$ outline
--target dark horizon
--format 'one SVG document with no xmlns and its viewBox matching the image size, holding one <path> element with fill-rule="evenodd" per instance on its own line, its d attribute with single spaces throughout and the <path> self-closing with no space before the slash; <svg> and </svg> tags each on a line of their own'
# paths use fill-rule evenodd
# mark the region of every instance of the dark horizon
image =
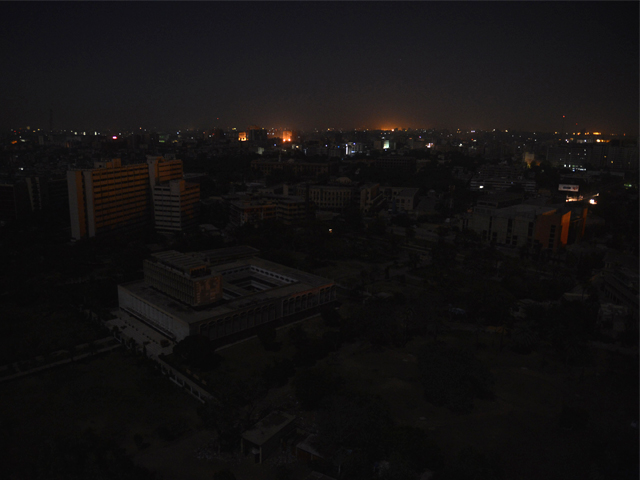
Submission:
<svg viewBox="0 0 640 480">
<path fill-rule="evenodd" d="M 638 134 L 638 4 L 634 2 L 551 2 L 547 3 L 421 2 L 341 2 L 101 3 L 14 2 L 1 4 L 8 26 L 2 33 L 2 56 L 8 72 L 0 81 L 1 128 L 26 127 L 48 129 L 52 108 L 54 130 L 113 130 L 233 127 L 243 129 L 250 125 L 307 130 L 333 128 L 340 129 L 425 128 L 475 130 L 510 129 L 522 131 L 556 132 L 564 125 L 566 131 L 594 131 L 632 135 Z"/>
</svg>

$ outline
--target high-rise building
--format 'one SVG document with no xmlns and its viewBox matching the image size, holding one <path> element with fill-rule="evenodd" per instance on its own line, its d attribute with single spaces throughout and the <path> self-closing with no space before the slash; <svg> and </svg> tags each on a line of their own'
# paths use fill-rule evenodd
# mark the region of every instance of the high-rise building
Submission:
<svg viewBox="0 0 640 480">
<path fill-rule="evenodd" d="M 73 170 L 67 172 L 72 238 L 76 240 L 89 237 L 144 228 L 152 223 L 155 211 L 153 201 L 157 199 L 158 203 L 156 226 L 161 230 L 178 230 L 194 225 L 197 221 L 197 204 L 199 200 L 199 187 L 186 184 L 183 179 L 182 160 L 147 157 L 147 163 L 123 165 L 120 159 L 94 163 L 94 168 Z"/>
<path fill-rule="evenodd" d="M 93 169 L 71 170 L 67 172 L 72 238 L 79 239 L 146 225 L 150 222 L 149 169 L 146 164 L 122 165 L 120 158 L 105 162 L 95 162 Z"/>
<path fill-rule="evenodd" d="M 195 226 L 198 221 L 200 194 L 200 186 L 197 184 L 191 184 L 181 179 L 175 179 L 168 182 L 162 183 L 153 187 L 153 199 L 155 228 L 159 231 L 181 231 Z"/>
<path fill-rule="evenodd" d="M 159 157 L 148 155 L 147 158 L 147 163 L 149 166 L 149 176 L 151 185 L 154 186 L 169 181 L 183 178 L 183 161 L 172 158 Z"/>
</svg>

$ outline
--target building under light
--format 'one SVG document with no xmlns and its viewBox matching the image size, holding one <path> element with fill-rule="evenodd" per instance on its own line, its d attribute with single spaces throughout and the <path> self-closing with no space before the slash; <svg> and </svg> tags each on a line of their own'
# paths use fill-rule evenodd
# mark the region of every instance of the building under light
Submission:
<svg viewBox="0 0 640 480">
<path fill-rule="evenodd" d="M 67 181 L 72 238 L 76 240 L 109 234 L 117 234 L 144 228 L 152 223 L 155 212 L 160 220 L 155 224 L 162 229 L 174 230 L 179 224 L 183 229 L 190 225 L 189 220 L 194 204 L 199 201 L 199 186 L 194 187 L 180 182 L 183 176 L 182 161 L 149 156 L 146 163 L 127 165 L 122 165 L 121 159 L 114 159 L 110 161 L 94 162 L 94 168 L 71 170 L 67 172 Z M 153 200 L 158 200 L 157 213 L 154 207 Z M 176 217 L 176 208 L 180 208 L 180 217 Z"/>
</svg>

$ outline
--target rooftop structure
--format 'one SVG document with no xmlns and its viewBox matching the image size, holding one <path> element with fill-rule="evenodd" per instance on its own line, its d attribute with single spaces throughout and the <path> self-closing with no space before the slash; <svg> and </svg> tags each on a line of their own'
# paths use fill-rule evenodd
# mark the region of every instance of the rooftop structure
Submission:
<svg viewBox="0 0 640 480">
<path fill-rule="evenodd" d="M 259 422 L 252 428 L 243 433 L 241 439 L 241 451 L 244 453 L 253 453 L 256 457 L 256 463 L 261 463 L 272 453 L 278 449 L 280 439 L 290 433 L 295 429 L 295 424 L 296 416 L 285 413 L 272 412 Z"/>
</svg>

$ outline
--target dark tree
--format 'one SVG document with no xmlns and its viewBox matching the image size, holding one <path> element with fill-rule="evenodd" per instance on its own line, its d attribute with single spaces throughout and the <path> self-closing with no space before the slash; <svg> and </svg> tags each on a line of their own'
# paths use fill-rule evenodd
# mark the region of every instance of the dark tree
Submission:
<svg viewBox="0 0 640 480">
<path fill-rule="evenodd" d="M 192 335 L 177 343 L 173 349 L 173 353 L 178 360 L 191 367 L 203 371 L 210 371 L 216 368 L 222 362 L 222 357 L 216 353 L 214 347 L 208 339 L 199 335 Z"/>
<path fill-rule="evenodd" d="M 393 427 L 393 423 L 388 406 L 382 399 L 359 393 L 346 391 L 340 394 L 327 397 L 317 417 L 320 441 L 328 446 L 341 447 L 349 449 L 361 449 L 371 460 L 383 458 L 385 451 L 385 447 L 382 439 L 386 438 Z"/>
<path fill-rule="evenodd" d="M 475 451 L 470 447 L 462 450 L 459 455 L 457 461 L 452 462 L 436 475 L 435 480 L 505 480 L 506 476 L 505 472 L 498 458 L 493 456 L 487 456 L 481 453 Z"/>
<path fill-rule="evenodd" d="M 277 332 L 274 325 L 270 323 L 260 327 L 258 330 L 257 335 L 264 349 L 268 351 L 278 351 L 281 347 L 281 343 L 277 341 Z"/>
<path fill-rule="evenodd" d="M 439 468 L 442 464 L 443 460 L 440 450 L 435 444 L 428 439 L 426 432 L 422 429 L 416 427 L 406 426 L 396 426 L 391 430 L 386 438 L 387 444 L 386 448 L 389 455 L 395 455 L 399 459 L 413 471 L 419 473 L 423 472 L 427 467 L 431 470 Z"/>
<path fill-rule="evenodd" d="M 213 480 L 236 480 L 236 476 L 229 470 L 228 469 L 224 469 L 216 472 L 213 475 Z"/>
<path fill-rule="evenodd" d="M 344 386 L 344 380 L 333 372 L 316 368 L 313 368 L 299 372 L 292 382 L 296 396 L 303 409 L 312 410 L 317 409 L 320 405 L 324 398 L 339 391 Z"/>
<path fill-rule="evenodd" d="M 473 399 L 478 398 L 493 398 L 493 378 L 488 368 L 469 351 L 438 345 L 425 347 L 418 357 L 419 366 L 421 371 L 421 379 L 424 390 L 425 399 L 437 406 L 444 406 L 452 411 L 461 413 L 470 412 L 473 408 Z"/>
<path fill-rule="evenodd" d="M 277 387 L 281 387 L 287 384 L 288 380 L 295 374 L 295 366 L 292 360 L 286 358 L 276 360 L 274 364 L 266 367 L 263 372 L 263 377 L 267 387 L 270 388 Z"/>
</svg>

